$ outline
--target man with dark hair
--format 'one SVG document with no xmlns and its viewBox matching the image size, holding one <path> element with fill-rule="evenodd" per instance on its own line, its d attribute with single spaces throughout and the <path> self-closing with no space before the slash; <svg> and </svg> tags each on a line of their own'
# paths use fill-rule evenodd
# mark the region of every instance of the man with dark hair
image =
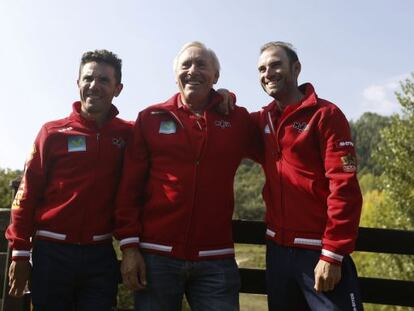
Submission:
<svg viewBox="0 0 414 311">
<path fill-rule="evenodd" d="M 266 179 L 263 195 L 266 204 L 267 242 L 266 274 L 269 306 L 270 310 L 297 310 L 307 309 L 306 304 L 312 310 L 363 310 L 358 288 L 356 270 L 349 254 L 353 251 L 357 235 L 362 202 L 362 198 L 356 174 L 355 152 L 348 123 L 345 117 L 336 105 L 323 99 L 318 98 L 312 85 L 308 83 L 298 86 L 297 80 L 302 67 L 296 53 L 290 44 L 282 42 L 270 42 L 262 47 L 258 65 L 260 82 L 265 92 L 274 99 L 271 103 L 253 116 L 261 131 L 264 144 L 264 168 Z"/>
<path fill-rule="evenodd" d="M 73 112 L 66 118 L 49 122 L 43 125 L 36 139 L 31 153 L 26 162 L 23 178 L 12 206 L 12 222 L 6 233 L 12 249 L 12 261 L 9 271 L 10 295 L 18 297 L 23 295 L 31 273 L 31 282 L 32 302 L 36 310 L 111 310 L 116 300 L 117 285 L 119 272 L 116 257 L 112 245 L 114 201 L 123 161 L 124 148 L 131 131 L 131 124 L 116 117 L 118 110 L 112 103 L 113 98 L 119 95 L 123 87 L 121 80 L 121 61 L 114 53 L 104 50 L 90 51 L 82 56 L 77 83 L 81 99 L 73 104 Z M 33 269 L 31 269 L 29 261 L 31 248 Z"/>
</svg>

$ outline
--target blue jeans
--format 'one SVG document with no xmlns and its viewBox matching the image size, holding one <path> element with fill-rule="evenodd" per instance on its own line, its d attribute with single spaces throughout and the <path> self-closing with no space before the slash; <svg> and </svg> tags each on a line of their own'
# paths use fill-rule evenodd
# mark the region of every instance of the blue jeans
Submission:
<svg viewBox="0 0 414 311">
<path fill-rule="evenodd" d="M 110 311 L 116 303 L 117 287 L 120 273 L 118 263 L 112 244 L 88 245 L 74 245 L 38 240 L 34 242 L 32 258 L 33 262 L 33 267 L 31 281 L 32 302 L 36 311 L 64 311 L 69 310 L 84 311 Z"/>
<path fill-rule="evenodd" d="M 317 293 L 314 289 L 314 269 L 319 259 L 320 251 L 289 247 L 280 246 L 271 241 L 267 241 L 266 266 L 267 264 L 266 277 L 269 310 L 303 310 L 326 311 L 336 310 L 347 311 L 345 310 L 358 311 L 363 310 L 363 307 L 360 295 L 356 270 L 353 262 L 350 256 L 344 256 L 342 264 L 342 276 L 340 281 L 332 291 Z"/>
<path fill-rule="evenodd" d="M 189 261 L 181 260 L 155 254 L 144 253 L 143 255 L 145 260 L 148 285 L 146 290 L 136 292 L 135 297 L 135 311 L 181 311 L 183 295 L 185 294 L 192 311 L 234 311 L 239 310 L 239 298 L 240 278 L 237 265 L 233 258 L 229 259 L 194 261 Z"/>
</svg>

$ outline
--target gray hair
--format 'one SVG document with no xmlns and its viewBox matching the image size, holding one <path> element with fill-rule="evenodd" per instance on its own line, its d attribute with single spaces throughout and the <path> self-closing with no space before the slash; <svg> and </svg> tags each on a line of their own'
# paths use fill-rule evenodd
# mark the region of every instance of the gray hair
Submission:
<svg viewBox="0 0 414 311">
<path fill-rule="evenodd" d="M 260 54 L 261 54 L 266 50 L 270 48 L 276 48 L 278 47 L 284 49 L 287 55 L 290 62 L 290 64 L 292 64 L 297 61 L 299 61 L 298 56 L 295 49 L 293 45 L 287 42 L 279 41 L 274 41 L 264 44 L 260 49 Z"/>
<path fill-rule="evenodd" d="M 208 54 L 212 61 L 214 68 L 218 71 L 216 72 L 220 72 L 220 64 L 218 59 L 214 51 L 208 48 L 202 43 L 198 41 L 194 41 L 192 42 L 186 43 L 180 50 L 174 59 L 173 64 L 173 69 L 175 73 L 177 70 L 178 64 L 178 60 L 180 56 L 183 52 L 189 48 L 194 47 L 196 47 L 205 50 Z"/>
</svg>

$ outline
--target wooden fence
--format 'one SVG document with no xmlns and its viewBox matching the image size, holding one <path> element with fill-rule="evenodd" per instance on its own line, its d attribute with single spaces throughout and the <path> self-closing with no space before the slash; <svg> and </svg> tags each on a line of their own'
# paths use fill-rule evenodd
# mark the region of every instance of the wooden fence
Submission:
<svg viewBox="0 0 414 311">
<path fill-rule="evenodd" d="M 414 307 L 414 280 L 409 281 L 390 279 L 360 277 L 359 280 L 363 302 L 370 303 L 388 305 L 409 306 Z M 356 251 L 379 253 L 384 253 L 406 255 L 414 255 L 414 231 L 408 231 L 384 229 L 364 228 L 359 228 L 359 235 L 356 247 Z M 7 293 L 8 289 L 6 272 L 9 261 L 7 248 L 7 244 L 4 238 L 4 232 L 9 222 L 10 214 L 10 210 L 0 210 L 0 269 L 3 273 L 0 274 L 0 287 L 2 295 L 1 311 L 26 311 L 30 310 L 30 297 L 28 295 L 21 299 L 11 298 Z M 233 226 L 234 238 L 236 243 L 261 245 L 265 244 L 265 224 L 260 221 L 255 221 L 233 220 Z M 241 268 L 240 271 L 242 283 L 241 290 L 242 293 L 258 294 L 265 294 L 265 272 L 261 269 L 251 269 Z M 18 184 L 15 183 L 11 185 L 15 191 L 17 188 Z"/>
</svg>

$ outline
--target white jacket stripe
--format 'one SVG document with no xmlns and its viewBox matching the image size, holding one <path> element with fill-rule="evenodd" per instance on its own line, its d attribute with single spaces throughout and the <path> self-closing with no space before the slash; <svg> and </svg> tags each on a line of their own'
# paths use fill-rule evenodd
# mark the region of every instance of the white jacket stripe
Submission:
<svg viewBox="0 0 414 311">
<path fill-rule="evenodd" d="M 139 243 L 139 237 L 134 237 L 130 238 L 122 239 L 120 242 L 120 246 L 122 246 L 128 244 Z"/>
<path fill-rule="evenodd" d="M 295 238 L 294 240 L 294 244 L 310 245 L 313 246 L 322 246 L 322 241 L 318 239 L 314 239 L 300 238 Z"/>
<path fill-rule="evenodd" d="M 161 244 L 147 243 L 144 242 L 140 243 L 140 245 L 141 248 L 150 249 L 167 252 L 171 252 L 172 250 L 172 246 L 160 245 Z"/>
<path fill-rule="evenodd" d="M 37 230 L 35 234 L 37 236 L 39 236 L 51 238 L 58 240 L 65 240 L 66 238 L 66 234 L 62 234 L 53 232 L 52 231 L 44 230 Z"/>
<path fill-rule="evenodd" d="M 199 256 L 202 257 L 210 256 L 221 255 L 230 254 L 234 254 L 234 248 L 227 248 L 225 249 L 210 250 L 204 251 L 199 251 Z"/>
<path fill-rule="evenodd" d="M 343 258 L 343 256 L 332 252 L 328 250 L 324 249 L 322 249 L 321 254 L 325 256 L 336 260 L 340 262 L 342 262 Z"/>
<path fill-rule="evenodd" d="M 30 251 L 18 250 L 13 250 L 12 253 L 12 257 L 30 257 Z"/>
</svg>

